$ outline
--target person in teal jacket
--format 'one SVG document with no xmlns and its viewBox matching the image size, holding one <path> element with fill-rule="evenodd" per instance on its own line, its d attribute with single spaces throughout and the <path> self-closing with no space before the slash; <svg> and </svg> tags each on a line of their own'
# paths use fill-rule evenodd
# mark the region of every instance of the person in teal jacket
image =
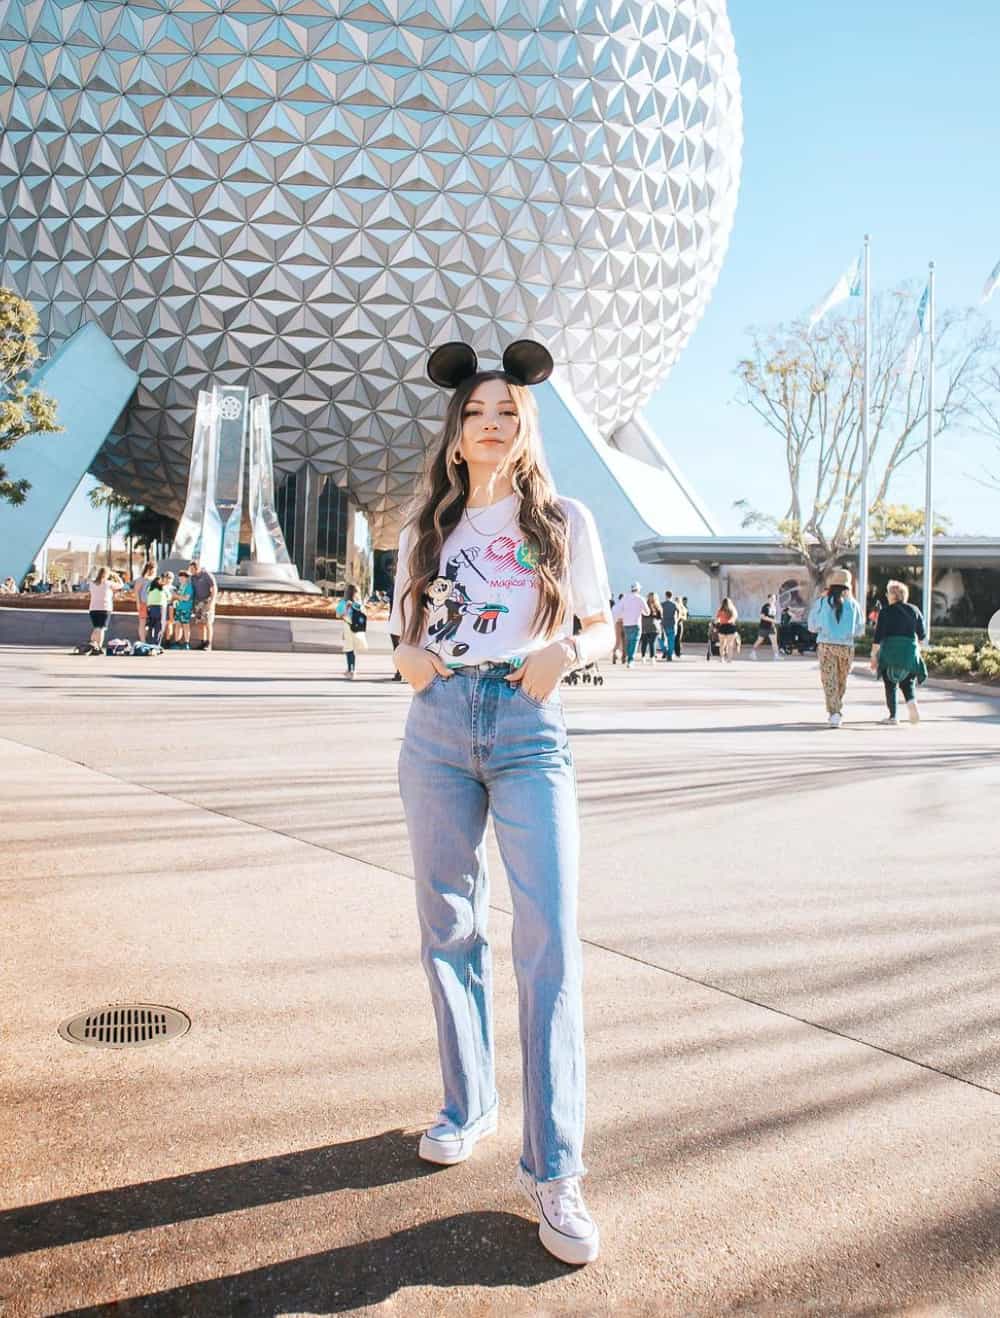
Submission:
<svg viewBox="0 0 1000 1318">
<path fill-rule="evenodd" d="M 853 662 L 855 638 L 864 633 L 864 620 L 860 607 L 852 596 L 852 575 L 847 569 L 835 569 L 828 576 L 825 593 L 815 599 L 809 612 L 808 629 L 817 635 L 821 677 L 830 727 L 837 728 L 841 726 L 847 679 Z"/>
</svg>

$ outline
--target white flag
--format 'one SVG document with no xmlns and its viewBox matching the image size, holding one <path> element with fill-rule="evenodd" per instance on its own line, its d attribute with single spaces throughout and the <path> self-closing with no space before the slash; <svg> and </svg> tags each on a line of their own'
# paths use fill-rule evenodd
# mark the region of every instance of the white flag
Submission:
<svg viewBox="0 0 1000 1318">
<path fill-rule="evenodd" d="M 989 301 L 993 294 L 1000 285 L 1000 262 L 999 260 L 992 270 L 984 286 L 981 302 L 984 304 Z"/>
<path fill-rule="evenodd" d="M 902 365 L 898 373 L 909 378 L 915 369 L 921 348 L 923 339 L 929 329 L 929 284 L 922 293 L 911 327 Z"/>
<path fill-rule="evenodd" d="M 850 297 L 860 296 L 863 291 L 863 279 L 864 259 L 862 254 L 846 269 L 826 295 L 808 314 L 808 327 L 810 331 L 820 319 L 836 305 Z"/>
</svg>

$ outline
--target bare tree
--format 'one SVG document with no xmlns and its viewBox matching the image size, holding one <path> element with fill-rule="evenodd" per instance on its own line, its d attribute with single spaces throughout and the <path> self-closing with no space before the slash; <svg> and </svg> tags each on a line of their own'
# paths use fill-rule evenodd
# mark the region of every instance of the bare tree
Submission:
<svg viewBox="0 0 1000 1318">
<path fill-rule="evenodd" d="M 862 461 L 863 322 L 854 311 L 827 316 L 812 332 L 802 322 L 768 332 L 752 331 L 753 353 L 739 364 L 742 398 L 784 445 L 789 497 L 784 516 L 777 517 L 750 507 L 745 499 L 735 504 L 744 511 L 743 525 L 778 531 L 816 581 L 852 551 L 859 541 Z M 913 289 L 902 289 L 874 298 L 872 317 L 869 471 L 870 513 L 886 507 L 893 476 L 925 451 L 928 401 L 925 355 L 913 364 L 908 348 L 915 305 Z M 938 316 L 935 339 L 935 435 L 973 414 L 986 377 L 997 361 L 998 337 L 977 312 L 948 310 Z M 906 510 L 907 535 L 913 533 L 912 510 Z"/>
<path fill-rule="evenodd" d="M 1000 365 L 993 365 L 985 372 L 981 388 L 976 397 L 975 404 L 977 429 L 996 441 L 998 449 L 1000 449 Z M 987 470 L 973 477 L 982 484 L 1000 490 L 1000 472 Z"/>
</svg>

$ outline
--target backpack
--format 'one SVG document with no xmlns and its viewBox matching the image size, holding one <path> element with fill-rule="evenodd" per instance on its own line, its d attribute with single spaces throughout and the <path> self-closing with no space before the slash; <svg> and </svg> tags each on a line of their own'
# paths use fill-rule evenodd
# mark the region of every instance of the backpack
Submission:
<svg viewBox="0 0 1000 1318">
<path fill-rule="evenodd" d="M 352 633 L 362 633 L 366 631 L 367 625 L 367 616 L 362 607 L 352 603 L 349 614 L 349 626 Z"/>
<path fill-rule="evenodd" d="M 146 642 L 137 642 L 132 649 L 131 653 L 137 656 L 143 657 L 162 654 L 162 648 L 158 645 Z"/>
<path fill-rule="evenodd" d="M 122 638 L 118 638 L 108 641 L 106 648 L 106 654 L 110 656 L 131 656 L 133 652 L 132 644 L 128 639 Z"/>
</svg>

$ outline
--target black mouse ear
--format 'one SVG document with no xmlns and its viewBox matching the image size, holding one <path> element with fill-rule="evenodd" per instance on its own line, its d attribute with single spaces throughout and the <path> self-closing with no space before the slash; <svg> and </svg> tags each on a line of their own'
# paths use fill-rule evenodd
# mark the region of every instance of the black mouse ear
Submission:
<svg viewBox="0 0 1000 1318">
<path fill-rule="evenodd" d="M 520 340 L 510 345 L 503 354 L 503 368 L 506 373 L 525 385 L 531 386 L 539 384 L 549 378 L 554 367 L 552 356 L 544 346 L 536 342 L 528 340 Z"/>
<path fill-rule="evenodd" d="M 450 342 L 435 349 L 430 355 L 427 365 L 427 374 L 434 383 L 445 388 L 454 389 L 466 379 L 476 374 L 478 369 L 478 359 L 474 350 L 468 345 L 458 342 Z"/>
</svg>

